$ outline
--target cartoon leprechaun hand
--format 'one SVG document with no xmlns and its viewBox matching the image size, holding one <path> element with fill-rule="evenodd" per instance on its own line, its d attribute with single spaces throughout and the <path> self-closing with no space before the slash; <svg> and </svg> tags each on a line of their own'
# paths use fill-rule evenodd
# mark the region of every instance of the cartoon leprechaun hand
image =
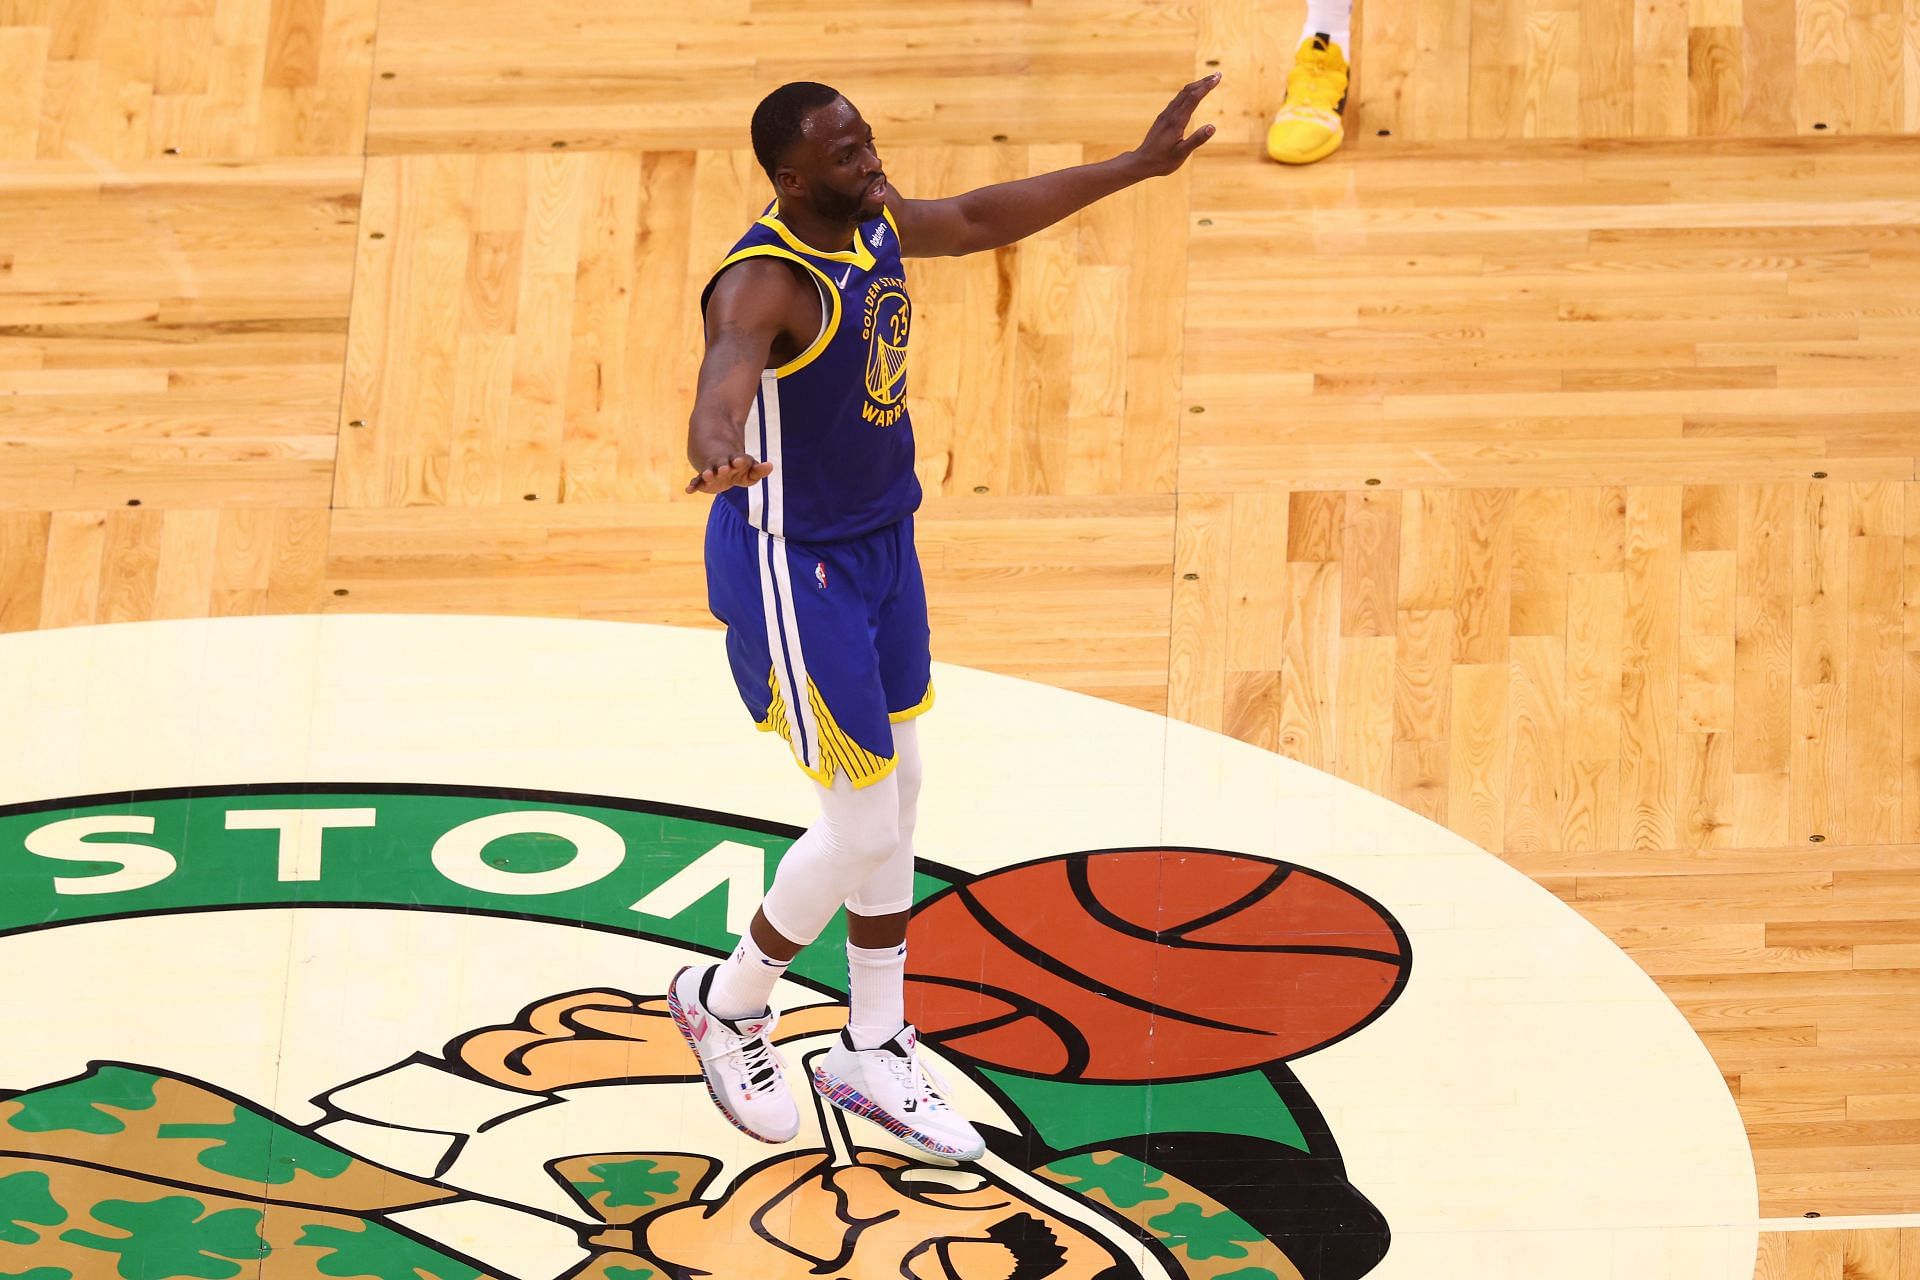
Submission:
<svg viewBox="0 0 1920 1280">
<path fill-rule="evenodd" d="M 515 1024 L 480 1029 L 458 1038 L 446 1048 L 446 1059 L 460 1063 L 479 1078 L 510 1088 L 545 1093 L 585 1084 L 693 1079 L 684 1040 L 674 1026 L 664 997 L 639 998 L 622 991 L 594 990 L 558 995 L 526 1009 Z M 819 1004 L 786 1011 L 775 1035 L 777 1044 L 838 1030 L 845 1020 L 844 1005 Z"/>
</svg>

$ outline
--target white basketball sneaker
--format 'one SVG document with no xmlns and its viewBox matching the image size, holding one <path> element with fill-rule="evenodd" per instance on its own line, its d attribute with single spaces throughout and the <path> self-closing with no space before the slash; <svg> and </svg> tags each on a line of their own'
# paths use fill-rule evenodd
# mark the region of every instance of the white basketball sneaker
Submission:
<svg viewBox="0 0 1920 1280">
<path fill-rule="evenodd" d="M 760 1017 L 727 1021 L 710 1012 L 705 1003 L 716 965 L 682 967 L 669 985 L 668 1006 L 672 1018 L 699 1061 L 710 1097 L 732 1124 L 742 1132 L 764 1143 L 784 1143 L 794 1138 L 799 1130 L 799 1113 L 785 1078 L 784 1063 L 770 1039 L 778 1017 L 770 1011 Z"/>
<path fill-rule="evenodd" d="M 812 1074 L 815 1091 L 838 1108 L 875 1122 L 909 1145 L 928 1154 L 954 1160 L 975 1160 L 985 1153 L 985 1144 L 974 1127 L 948 1104 L 916 1057 L 917 1030 L 908 1024 L 892 1040 L 872 1051 L 855 1049 L 843 1030 L 837 1043 L 817 1059 Z"/>
</svg>

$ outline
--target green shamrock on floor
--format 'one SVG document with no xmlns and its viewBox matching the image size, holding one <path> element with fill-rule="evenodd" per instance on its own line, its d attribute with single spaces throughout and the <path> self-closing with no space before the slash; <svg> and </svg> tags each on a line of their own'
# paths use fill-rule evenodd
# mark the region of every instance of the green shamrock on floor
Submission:
<svg viewBox="0 0 1920 1280">
<path fill-rule="evenodd" d="M 655 1161 L 648 1159 L 597 1163 L 588 1169 L 594 1181 L 574 1181 L 573 1186 L 587 1199 L 602 1191 L 606 1192 L 605 1208 L 647 1207 L 659 1202 L 660 1198 L 675 1194 L 681 1175 L 675 1170 L 658 1170 Z"/>
<path fill-rule="evenodd" d="M 198 1154 L 198 1161 L 203 1167 L 235 1178 L 258 1179 L 277 1186 L 291 1181 L 302 1169 L 321 1178 L 335 1178 L 349 1169 L 352 1160 L 346 1154 L 279 1125 L 254 1112 L 236 1107 L 231 1120 L 222 1123 L 162 1124 L 157 1131 L 161 1140 L 211 1138 L 217 1143 Z"/>
<path fill-rule="evenodd" d="M 314 1263 L 321 1275 L 359 1280 L 479 1280 L 481 1273 L 403 1235 L 369 1222 L 361 1232 L 323 1224 L 310 1224 L 296 1242 L 297 1246 L 330 1250 L 330 1255 Z"/>
<path fill-rule="evenodd" d="M 74 1131 L 107 1136 L 125 1131 L 125 1122 L 101 1108 L 109 1107 L 126 1111 L 151 1109 L 156 1104 L 154 1075 L 118 1067 L 105 1067 L 86 1077 L 17 1097 L 23 1109 L 7 1122 L 18 1131 L 35 1133 Z"/>
<path fill-rule="evenodd" d="M 49 1175 L 35 1171 L 23 1171 L 0 1180 L 0 1242 L 21 1245 L 35 1243 L 41 1234 L 22 1224 L 56 1225 L 67 1220 L 68 1214 L 51 1195 Z"/>
<path fill-rule="evenodd" d="M 1103 1163 L 1097 1163 L 1091 1153 L 1053 1162 L 1047 1171 L 1072 1179 L 1071 1188 L 1084 1195 L 1096 1190 L 1102 1192 L 1116 1208 L 1127 1209 L 1147 1201 L 1167 1199 L 1169 1194 L 1165 1189 L 1152 1185 L 1163 1178 L 1163 1174 L 1130 1158 L 1117 1155 Z"/>
<path fill-rule="evenodd" d="M 1197 1204 L 1184 1203 L 1147 1222 L 1151 1229 L 1164 1233 L 1168 1247 L 1183 1247 L 1194 1260 L 1247 1257 L 1249 1245 L 1259 1245 L 1264 1239 L 1235 1214 L 1225 1211 L 1209 1215 Z"/>
<path fill-rule="evenodd" d="M 229 1209 L 207 1215 L 204 1203 L 190 1196 L 172 1196 L 149 1202 L 110 1200 L 95 1205 L 91 1215 L 98 1221 L 128 1233 L 119 1240 L 76 1229 L 64 1232 L 60 1239 L 102 1252 L 120 1255 L 118 1274 L 122 1280 L 230 1280 L 243 1274 L 237 1260 L 258 1261 L 271 1251 L 259 1232 L 263 1216 L 259 1210 Z"/>
</svg>

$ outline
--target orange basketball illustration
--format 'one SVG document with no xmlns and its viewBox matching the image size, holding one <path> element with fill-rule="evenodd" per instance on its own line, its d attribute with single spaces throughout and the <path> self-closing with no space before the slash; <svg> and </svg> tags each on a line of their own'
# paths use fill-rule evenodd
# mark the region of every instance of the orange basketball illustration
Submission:
<svg viewBox="0 0 1920 1280">
<path fill-rule="evenodd" d="M 1113 1082 L 1196 1078 L 1227 1073 L 1299 1056 L 1352 1033 L 1386 1009 L 1406 981 L 1410 957 L 1404 933 L 1379 905 L 1356 890 L 1306 868 L 1244 855 L 1189 849 L 1135 849 L 1076 854 L 1013 867 L 956 887 L 924 903 L 914 918 L 908 952 L 909 1015 L 943 1050 L 995 1068 L 1044 1077 Z"/>
</svg>

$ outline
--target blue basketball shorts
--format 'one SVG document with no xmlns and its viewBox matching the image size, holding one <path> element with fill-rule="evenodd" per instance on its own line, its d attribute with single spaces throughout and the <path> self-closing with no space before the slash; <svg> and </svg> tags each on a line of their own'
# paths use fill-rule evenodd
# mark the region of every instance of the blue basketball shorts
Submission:
<svg viewBox="0 0 1920 1280">
<path fill-rule="evenodd" d="M 713 502 L 706 532 L 705 559 L 711 613 L 726 626 L 727 655 L 741 699 L 760 728 L 783 736 L 801 768 L 825 787 L 843 772 L 857 789 L 889 776 L 896 763 L 892 724 L 917 716 L 931 706 L 930 635 L 923 578 L 914 545 L 912 517 L 870 534 L 841 541 L 809 543 L 780 538 L 755 529 L 726 502 Z"/>
</svg>

